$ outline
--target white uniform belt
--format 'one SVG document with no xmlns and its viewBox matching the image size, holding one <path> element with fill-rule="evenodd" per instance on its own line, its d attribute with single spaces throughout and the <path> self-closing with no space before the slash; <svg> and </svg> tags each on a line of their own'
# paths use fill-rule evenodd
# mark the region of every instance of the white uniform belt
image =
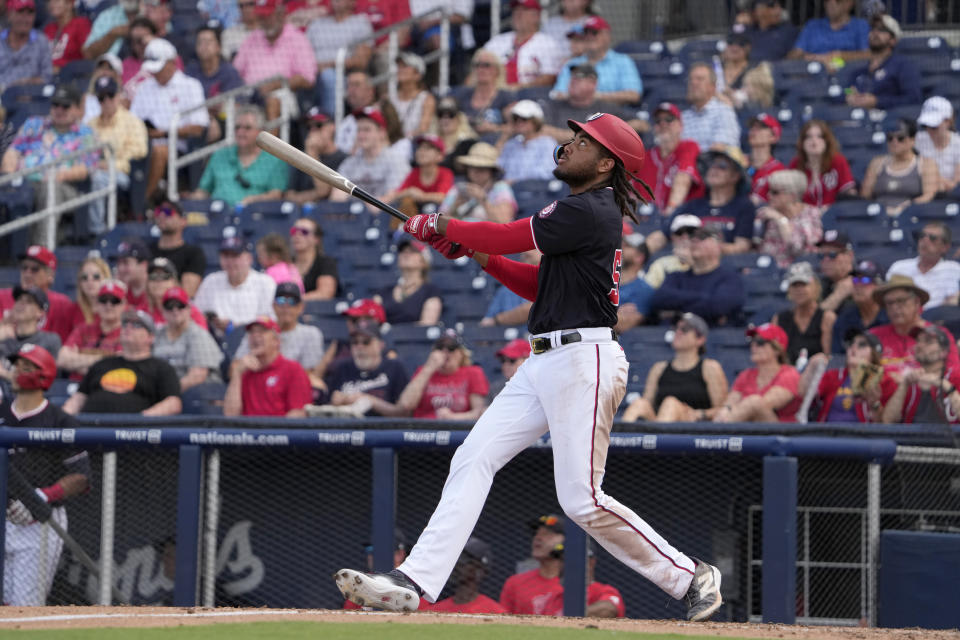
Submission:
<svg viewBox="0 0 960 640">
<path fill-rule="evenodd" d="M 531 349 L 534 354 L 540 354 L 557 347 L 578 342 L 585 342 L 592 343 L 616 340 L 616 335 L 611 328 L 603 327 L 593 327 L 577 329 L 560 330 L 534 335 L 529 338 Z"/>
</svg>

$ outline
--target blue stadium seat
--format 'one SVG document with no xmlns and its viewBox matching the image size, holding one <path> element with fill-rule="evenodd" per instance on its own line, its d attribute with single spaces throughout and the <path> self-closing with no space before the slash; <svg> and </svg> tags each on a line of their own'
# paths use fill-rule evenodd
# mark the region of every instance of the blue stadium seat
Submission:
<svg viewBox="0 0 960 640">
<path fill-rule="evenodd" d="M 924 55 L 949 54 L 949 44 L 939 36 L 933 36 L 911 36 L 905 37 L 897 42 L 897 53 L 900 55 Z"/>
<path fill-rule="evenodd" d="M 872 127 L 866 126 L 861 127 L 837 127 L 833 132 L 845 155 L 849 149 L 858 148 L 870 148 L 874 147 L 873 135 L 874 131 Z"/>
<path fill-rule="evenodd" d="M 927 203 L 917 204 L 912 204 L 902 211 L 898 219 L 905 221 L 909 221 L 940 220 L 946 222 L 952 227 L 960 226 L 960 203 L 952 200 L 935 200 Z"/>
<path fill-rule="evenodd" d="M 86 90 L 88 85 L 96 64 L 95 60 L 80 59 L 71 61 L 64 65 L 60 70 L 57 76 L 57 83 L 70 84 L 83 94 Z"/>
<path fill-rule="evenodd" d="M 920 116 L 921 104 L 915 105 L 905 105 L 888 109 L 883 112 L 884 116 L 883 123 L 894 123 L 901 118 L 910 121 L 914 121 Z"/>
<path fill-rule="evenodd" d="M 0 288 L 10 288 L 20 283 L 20 278 L 19 267 L 15 266 L 10 267 L 0 267 Z"/>
<path fill-rule="evenodd" d="M 942 96 L 954 102 L 960 99 L 960 74 L 956 73 L 952 74 L 940 74 L 925 76 L 921 83 L 924 98 L 935 96 Z"/>
<path fill-rule="evenodd" d="M 188 415 L 223 415 L 223 401 L 226 394 L 226 385 L 219 382 L 207 382 L 190 388 L 181 394 L 182 408 L 182 413 Z"/>
<path fill-rule="evenodd" d="M 679 56 L 689 64 L 695 62 L 709 60 L 721 54 L 726 45 L 725 39 L 711 38 L 686 41 L 679 52 Z"/>
<path fill-rule="evenodd" d="M 263 219 L 277 219 L 285 221 L 288 224 L 300 215 L 301 208 L 298 204 L 290 201 L 280 200 L 274 200 L 272 201 L 262 201 L 249 204 L 244 207 L 243 212 L 244 219 L 256 224 L 257 221 Z"/>
<path fill-rule="evenodd" d="M 117 244 L 127 238 L 139 238 L 149 244 L 151 238 L 159 236 L 159 229 L 151 222 L 124 222 L 116 225 L 113 229 L 108 231 L 97 239 L 95 246 L 101 253 L 102 257 L 106 259 L 116 256 Z"/>
<path fill-rule="evenodd" d="M 867 167 L 876 154 L 874 150 L 870 149 L 859 149 L 855 148 L 844 153 L 847 159 L 854 178 L 858 184 L 862 183 Z"/>
<path fill-rule="evenodd" d="M 911 250 L 913 240 L 902 229 L 892 228 L 878 224 L 874 221 L 851 221 L 843 227 L 851 239 L 857 253 L 869 249 L 886 249 L 894 253 L 905 253 Z"/>
<path fill-rule="evenodd" d="M 21 84 L 11 86 L 4 90 L 0 98 L 0 104 L 6 109 L 8 117 L 19 109 L 30 105 L 45 104 L 49 106 L 49 101 L 53 94 L 55 89 L 54 84 Z"/>
<path fill-rule="evenodd" d="M 649 91 L 652 86 L 665 82 L 674 82 L 680 78 L 684 78 L 686 74 L 686 65 L 680 58 L 671 58 L 663 60 L 646 60 L 634 58 L 645 86 L 645 90 Z"/>
<path fill-rule="evenodd" d="M 960 307 L 952 305 L 942 305 L 937 307 L 923 311 L 922 317 L 932 323 L 946 327 L 956 338 L 960 335 Z"/>
<path fill-rule="evenodd" d="M 226 366 L 230 360 L 232 360 L 243 339 L 245 332 L 245 327 L 235 326 L 225 337 L 221 345 L 221 347 L 226 357 L 224 363 Z"/>
<path fill-rule="evenodd" d="M 772 63 L 774 74 L 780 78 L 822 76 L 826 75 L 827 71 L 823 64 L 816 62 L 810 62 L 802 60 L 779 60 Z"/>
<path fill-rule="evenodd" d="M 723 263 L 745 274 L 754 273 L 766 273 L 771 277 L 778 276 L 780 270 L 774 258 L 770 255 L 753 252 L 724 256 Z"/>
<path fill-rule="evenodd" d="M 515 96 L 517 100 L 521 100 L 525 99 L 532 100 L 536 102 L 544 103 L 550 100 L 550 92 L 552 91 L 552 87 L 545 87 L 529 87 L 518 90 Z"/>
<path fill-rule="evenodd" d="M 444 315 L 450 314 L 451 318 L 457 322 L 472 323 L 478 322 L 484 316 L 489 300 L 484 296 L 474 294 L 466 291 L 466 293 L 445 293 L 443 298 L 444 306 Z M 448 325 L 452 323 L 447 322 Z"/>
<path fill-rule="evenodd" d="M 777 91 L 789 101 L 806 103 L 815 102 L 825 102 L 829 100 L 828 91 L 831 82 L 826 76 L 816 75 L 806 76 L 787 76 L 777 86 Z"/>
<path fill-rule="evenodd" d="M 908 55 L 906 56 L 915 66 L 920 73 L 922 77 L 926 77 L 950 72 L 952 63 L 950 55 L 945 52 L 933 52 L 928 54 L 918 55 Z M 897 49 L 899 53 L 899 43 Z"/>
<path fill-rule="evenodd" d="M 669 50 L 664 42 L 659 40 L 629 40 L 617 43 L 614 47 L 615 51 L 629 55 L 635 59 L 641 59 L 658 60 L 669 54 Z"/>
<path fill-rule="evenodd" d="M 848 221 L 867 221 L 877 219 L 885 212 L 880 204 L 865 200 L 858 199 L 838 200 L 828 207 L 822 216 L 821 221 L 824 229 L 834 229 L 843 227 Z"/>
</svg>

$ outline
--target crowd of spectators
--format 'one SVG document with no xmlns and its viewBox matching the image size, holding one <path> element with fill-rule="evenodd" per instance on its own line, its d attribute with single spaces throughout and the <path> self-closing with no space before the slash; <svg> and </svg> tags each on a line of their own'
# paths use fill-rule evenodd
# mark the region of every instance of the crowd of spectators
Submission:
<svg viewBox="0 0 960 640">
<path fill-rule="evenodd" d="M 338 248 L 324 245 L 326 217 L 310 214 L 315 204 L 349 197 L 260 150 L 254 140 L 281 112 L 292 116 L 293 139 L 303 150 L 408 213 L 436 210 L 457 218 L 505 223 L 530 214 L 529 185 L 551 182 L 554 146 L 570 137 L 567 121 L 601 111 L 616 113 L 646 137 L 648 155 L 639 179 L 651 190 L 640 224 L 624 224 L 617 330 L 628 344 L 649 325 L 671 327 L 673 358 L 651 363 L 625 405 L 625 420 L 793 421 L 803 395 L 816 386 L 809 418 L 896 421 L 935 416 L 913 387 L 927 392 L 932 375 L 950 381 L 958 350 L 948 327 L 930 330 L 924 313 L 958 305 L 960 264 L 952 260 L 952 225 L 934 218 L 914 225 L 916 246 L 864 254 L 830 208 L 860 198 L 879 204 L 878 222 L 896 229 L 902 212 L 948 197 L 960 182 L 960 141 L 950 100 L 934 94 L 924 100 L 916 60 L 897 49 L 906 34 L 891 15 L 858 13 L 852 0 L 828 0 L 822 17 L 796 28 L 779 0 L 753 0 L 712 55 L 686 61 L 679 91 L 665 92 L 630 56 L 617 50 L 611 21 L 586 0 L 564 0 L 557 12 L 535 0 L 511 0 L 508 30 L 474 43 L 469 2 L 452 7 L 455 85 L 445 97 L 433 91 L 437 69 L 422 57 L 438 46 L 438 22 L 424 19 L 398 32 L 402 52 L 392 61 L 384 38 L 351 45 L 346 59 L 344 119 L 335 122 L 336 50 L 441 3 L 421 1 L 391 12 L 359 0 L 285 4 L 278 0 L 217 3 L 185 34 L 169 0 L 124 1 L 88 16 L 63 0 L 51 0 L 39 20 L 34 0 L 10 0 L 0 50 L 0 85 L 7 90 L 53 81 L 49 113 L 24 119 L 1 148 L 3 172 L 27 169 L 79 151 L 56 171 L 56 202 L 109 185 L 111 173 L 102 154 L 83 151 L 96 141 L 111 143 L 119 192 L 133 194 L 134 166 L 141 162 L 146 199 L 129 213 L 156 224 L 153 237 L 129 237 L 76 265 L 75 301 L 53 290 L 57 260 L 36 226 L 20 259 L 19 284 L 0 293 L 0 355 L 13 355 L 24 341 L 42 345 L 55 357 L 63 375 L 81 384 L 68 403 L 69 411 L 133 410 L 151 414 L 179 413 L 194 391 L 222 387 L 220 407 L 225 415 L 375 415 L 474 420 L 529 352 L 515 341 L 488 348 L 502 363 L 501 375 L 477 365 L 462 332 L 446 330 L 417 358 L 391 343 L 390 326 L 438 326 L 452 307 L 431 276 L 440 255 L 416 241 L 393 235 L 394 280 L 370 286 L 369 298 L 358 301 L 342 279 Z M 813 110 L 792 116 L 777 108 L 780 63 L 791 59 L 824 66 L 840 89 L 834 101 L 865 110 L 909 107 L 861 134 L 887 146 L 859 165 L 845 155 L 843 125 Z M 256 205 L 287 202 L 302 212 L 283 233 L 225 227 L 212 252 L 187 241 L 191 215 L 167 195 L 170 128 L 175 124 L 178 153 L 229 138 L 200 168 L 177 176 L 181 199 L 220 201 L 238 216 Z M 531 303 L 502 287 L 478 316 L 477 325 L 524 327 Z M 59 224 L 59 239 L 87 244 L 109 231 L 105 198 L 73 215 L 73 234 Z M 346 315 L 348 341 L 327 339 L 308 314 L 310 303 L 352 299 Z M 739 368 L 716 356 L 709 334 L 740 327 L 745 333 Z M 204 101 L 250 83 L 258 88 L 226 119 L 224 105 L 201 107 Z M 44 207 L 50 194 L 38 173 L 23 184 L 33 208 Z M 759 277 L 774 281 L 774 302 L 760 310 L 753 296 Z M 64 79 L 64 70 L 84 59 L 91 65 L 80 86 Z M 371 79 L 383 70 L 396 74 L 396 91 L 383 91 Z M 941 416 L 953 417 L 952 395 L 933 391 Z M 773 268 L 752 274 L 751 255 L 769 255 Z"/>
</svg>

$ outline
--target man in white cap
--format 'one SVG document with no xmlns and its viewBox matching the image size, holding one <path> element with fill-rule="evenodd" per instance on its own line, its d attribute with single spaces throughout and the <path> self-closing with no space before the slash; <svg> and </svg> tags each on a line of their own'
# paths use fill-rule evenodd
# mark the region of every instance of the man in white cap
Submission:
<svg viewBox="0 0 960 640">
<path fill-rule="evenodd" d="M 851 69 L 845 86 L 852 88 L 846 97 L 846 103 L 853 107 L 887 109 L 900 106 L 920 104 L 922 97 L 919 69 L 907 57 L 895 54 L 894 48 L 903 34 L 897 21 L 889 15 L 882 14 L 873 16 L 868 41 L 870 57 L 866 65 L 859 65 Z"/>
<path fill-rule="evenodd" d="M 510 124 L 497 143 L 497 147 L 500 151 L 499 163 L 504 173 L 503 178 L 509 182 L 532 179 L 549 180 L 553 178 L 553 151 L 556 145 L 554 138 L 543 132 L 544 112 L 538 103 L 527 99 L 516 102 L 510 111 Z"/>
<path fill-rule="evenodd" d="M 649 285 L 655 289 L 661 286 L 666 276 L 674 272 L 689 270 L 691 262 L 690 251 L 691 238 L 694 232 L 703 226 L 701 218 L 692 214 L 680 214 L 673 218 L 670 225 L 670 240 L 672 253 L 658 258 L 647 267 L 644 279 Z M 658 230 L 653 233 L 663 233 Z"/>
<path fill-rule="evenodd" d="M 178 148 L 182 151 L 186 149 L 185 139 L 201 136 L 209 123 L 209 115 L 206 109 L 196 109 L 183 113 L 188 109 L 202 104 L 205 100 L 202 83 L 178 70 L 176 65 L 177 51 L 168 40 L 157 38 L 150 41 L 145 50 L 142 68 L 153 76 L 141 84 L 131 105 L 131 112 L 146 123 L 152 146 L 149 171 L 146 186 L 147 196 L 151 196 L 165 173 L 168 155 L 167 140 L 173 113 L 182 113 L 178 131 Z"/>
<path fill-rule="evenodd" d="M 939 96 L 933 96 L 924 101 L 917 124 L 920 129 L 915 139 L 915 149 L 921 157 L 932 158 L 938 165 L 940 180 L 938 191 L 950 191 L 960 183 L 960 134 L 953 131 L 954 111 L 949 99 Z"/>
</svg>

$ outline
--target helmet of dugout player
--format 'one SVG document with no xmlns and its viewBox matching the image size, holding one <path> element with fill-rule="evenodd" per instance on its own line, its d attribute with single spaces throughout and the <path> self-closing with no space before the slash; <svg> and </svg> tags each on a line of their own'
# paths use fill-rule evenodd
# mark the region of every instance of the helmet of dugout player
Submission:
<svg viewBox="0 0 960 640">
<path fill-rule="evenodd" d="M 599 112 L 589 116 L 583 123 L 573 120 L 567 120 L 568 126 L 575 132 L 581 131 L 595 140 L 607 150 L 613 156 L 622 163 L 627 173 L 638 180 L 645 157 L 645 149 L 639 134 L 626 122 L 615 115 Z M 555 150 L 554 157 L 555 161 L 559 159 L 558 150 Z M 562 153 L 562 146 L 558 149 Z"/>
<path fill-rule="evenodd" d="M 10 357 L 11 362 L 15 363 L 17 359 L 23 358 L 38 367 L 38 370 L 30 373 L 18 375 L 15 379 L 16 385 L 22 390 L 49 390 L 56 376 L 57 370 L 55 358 L 44 347 L 28 343 L 20 347 L 19 351 Z"/>
</svg>

